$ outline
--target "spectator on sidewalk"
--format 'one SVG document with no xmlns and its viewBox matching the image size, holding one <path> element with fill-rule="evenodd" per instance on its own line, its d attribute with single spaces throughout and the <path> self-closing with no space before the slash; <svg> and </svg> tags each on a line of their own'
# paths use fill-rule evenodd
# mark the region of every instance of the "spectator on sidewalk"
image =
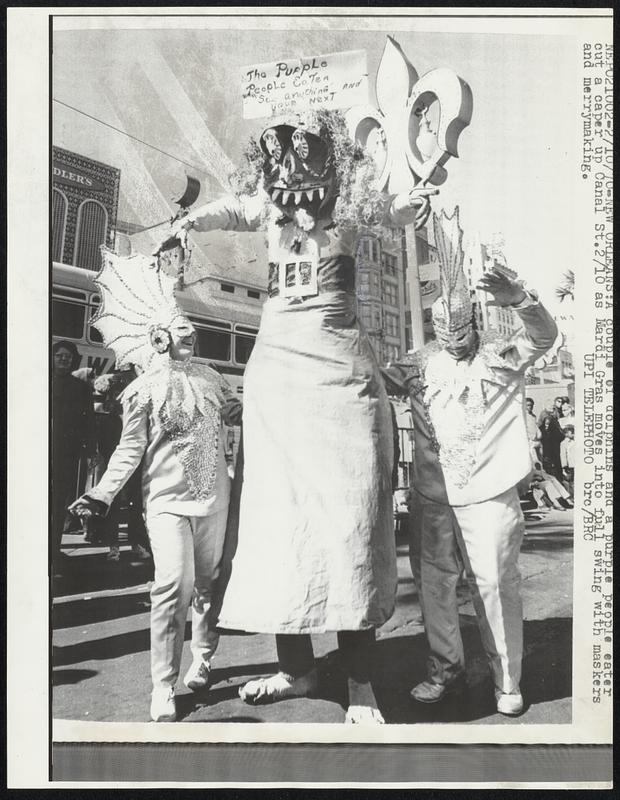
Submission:
<svg viewBox="0 0 620 800">
<path fill-rule="evenodd" d="M 572 499 L 574 496 L 574 428 L 571 424 L 564 429 L 565 439 L 561 442 L 560 455 L 565 485 Z"/>
<path fill-rule="evenodd" d="M 540 426 L 542 458 L 542 464 L 545 470 L 559 480 L 562 478 L 562 471 L 560 457 L 560 445 L 564 437 L 563 433 L 558 420 L 553 413 L 548 413 L 543 419 Z"/>
<path fill-rule="evenodd" d="M 127 507 L 129 511 L 127 532 L 133 555 L 141 560 L 146 560 L 151 557 L 146 544 L 146 532 L 141 513 L 135 513 L 135 509 L 139 506 L 141 512 L 141 504 L 135 496 L 140 494 L 140 469 L 138 468 L 114 500 L 106 516 L 94 516 L 88 519 L 86 541 L 101 542 L 109 547 L 108 560 L 115 563 L 120 562 L 119 531 L 122 518 L 122 508 Z M 109 461 L 120 440 L 122 431 L 122 406 L 118 399 L 122 391 L 136 376 L 135 370 L 123 370 L 104 374 L 95 378 L 93 387 L 95 391 L 95 412 L 99 461 L 95 469 L 91 470 L 89 483 L 86 492 L 97 484 L 105 472 Z"/>
<path fill-rule="evenodd" d="M 561 511 L 574 507 L 569 494 L 561 482 L 544 470 L 540 463 L 536 463 L 534 471 L 532 475 L 532 492 L 539 508 L 550 507 Z"/>
<path fill-rule="evenodd" d="M 562 408 L 562 412 L 563 416 L 558 420 L 560 426 L 565 433 L 567 426 L 572 426 L 574 432 L 575 418 L 574 413 L 574 409 L 570 403 L 571 402 L 564 402 Z"/>
<path fill-rule="evenodd" d="M 122 428 L 122 420 L 120 414 L 120 405 L 111 391 L 114 380 L 113 372 L 95 377 L 93 382 L 94 396 L 95 424 L 98 458 L 96 467 L 90 470 L 86 487 L 86 493 L 98 483 L 105 472 L 110 458 L 120 439 Z M 120 550 L 118 544 L 118 537 L 120 520 L 118 497 L 111 505 L 106 515 L 88 517 L 84 519 L 86 530 L 85 541 L 96 544 L 102 543 L 109 547 L 108 560 L 117 563 L 120 559 Z"/>
<path fill-rule="evenodd" d="M 562 408 L 565 401 L 565 396 L 558 396 L 554 398 L 553 405 L 543 411 L 539 420 L 539 425 L 542 423 L 545 416 L 551 416 L 558 420 L 562 418 L 563 414 Z"/>
<path fill-rule="evenodd" d="M 81 460 L 88 460 L 90 466 L 94 466 L 96 455 L 94 416 L 91 390 L 88 383 L 75 377 L 71 374 L 79 365 L 81 357 L 75 344 L 67 339 L 55 343 L 52 348 L 53 363 L 52 380 L 51 424 L 52 428 L 51 467 L 52 511 L 51 550 L 53 571 L 55 575 L 62 575 L 63 569 L 61 546 L 67 508 L 77 494 L 78 470 Z"/>
<path fill-rule="evenodd" d="M 541 459 L 541 433 L 537 423 L 536 417 L 533 411 L 534 407 L 534 400 L 530 397 L 525 397 L 525 415 L 526 427 L 531 450 L 533 463 Z"/>
<path fill-rule="evenodd" d="M 393 496 L 393 502 L 395 525 L 395 534 L 398 535 L 404 532 L 407 533 L 411 510 L 411 490 L 406 486 L 395 489 Z"/>
</svg>

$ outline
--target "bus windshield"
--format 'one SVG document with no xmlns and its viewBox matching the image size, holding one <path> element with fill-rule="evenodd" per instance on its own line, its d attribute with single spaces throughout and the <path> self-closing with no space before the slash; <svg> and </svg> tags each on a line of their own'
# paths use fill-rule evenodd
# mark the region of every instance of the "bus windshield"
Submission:
<svg viewBox="0 0 620 800">
<path fill-rule="evenodd" d="M 86 306 L 78 303 L 53 298 L 52 303 L 52 329 L 53 335 L 61 338 L 74 339 L 82 339 L 84 334 L 84 326 L 86 311 Z"/>
<path fill-rule="evenodd" d="M 248 361 L 255 343 L 255 337 L 243 335 L 236 333 L 235 336 L 235 363 L 246 365 Z"/>
<path fill-rule="evenodd" d="M 196 320 L 192 319 L 197 335 L 195 353 L 198 357 L 212 360 L 229 362 L 231 359 L 231 330 L 215 330 L 211 328 L 207 328 L 202 325 L 198 324 Z"/>
</svg>

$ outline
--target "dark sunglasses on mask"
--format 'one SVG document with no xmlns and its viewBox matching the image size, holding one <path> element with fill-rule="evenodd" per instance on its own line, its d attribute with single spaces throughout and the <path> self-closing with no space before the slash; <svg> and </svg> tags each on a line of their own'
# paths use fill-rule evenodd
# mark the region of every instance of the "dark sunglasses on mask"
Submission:
<svg viewBox="0 0 620 800">
<path fill-rule="evenodd" d="M 328 145 L 318 136 L 303 129 L 283 124 L 266 129 L 260 137 L 260 146 L 267 157 L 277 163 L 281 163 L 286 155 L 292 152 L 301 163 L 307 165 L 316 170 L 324 170 L 329 151 Z"/>
</svg>

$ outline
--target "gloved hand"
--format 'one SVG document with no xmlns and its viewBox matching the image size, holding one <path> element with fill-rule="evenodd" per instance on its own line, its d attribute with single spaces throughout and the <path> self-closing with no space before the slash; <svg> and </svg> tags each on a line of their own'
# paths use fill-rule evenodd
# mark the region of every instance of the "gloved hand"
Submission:
<svg viewBox="0 0 620 800">
<path fill-rule="evenodd" d="M 239 426 L 242 421 L 243 407 L 241 401 L 236 398 L 233 397 L 226 399 L 222 406 L 221 411 L 222 418 L 225 424 L 229 426 Z"/>
<path fill-rule="evenodd" d="M 180 246 L 183 250 L 187 250 L 188 246 L 187 237 L 188 232 L 193 226 L 193 221 L 189 219 L 188 214 L 173 221 L 157 244 L 153 251 L 153 255 L 157 255 L 176 246 Z"/>
<path fill-rule="evenodd" d="M 105 516 L 108 511 L 108 507 L 104 502 L 91 498 L 85 494 L 72 503 L 68 508 L 69 512 L 76 516 L 81 518 L 95 516 Z"/>
<path fill-rule="evenodd" d="M 391 208 L 393 216 L 397 219 L 401 219 L 403 224 L 410 222 L 414 222 L 416 230 L 424 226 L 429 218 L 431 211 L 430 198 L 439 193 L 439 189 L 435 187 L 419 186 L 410 191 L 396 195 L 393 199 Z"/>
</svg>

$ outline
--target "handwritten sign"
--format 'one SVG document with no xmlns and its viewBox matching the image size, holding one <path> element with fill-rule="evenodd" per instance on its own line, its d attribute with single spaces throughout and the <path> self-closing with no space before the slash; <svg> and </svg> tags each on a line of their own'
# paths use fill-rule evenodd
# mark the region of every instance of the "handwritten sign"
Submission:
<svg viewBox="0 0 620 800">
<path fill-rule="evenodd" d="M 368 102 L 368 82 L 365 51 L 359 50 L 309 57 L 304 57 L 245 67 L 242 74 L 243 116 L 247 119 L 267 117 L 292 111 L 344 108 Z"/>
</svg>

